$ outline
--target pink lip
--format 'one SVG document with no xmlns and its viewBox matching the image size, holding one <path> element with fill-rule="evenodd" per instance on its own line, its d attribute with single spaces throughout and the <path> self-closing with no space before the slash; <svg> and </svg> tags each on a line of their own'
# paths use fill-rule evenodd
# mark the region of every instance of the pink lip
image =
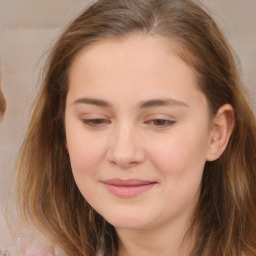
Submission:
<svg viewBox="0 0 256 256">
<path fill-rule="evenodd" d="M 156 183 L 156 182 L 142 180 L 134 179 L 125 180 L 117 179 L 112 179 L 104 181 L 103 182 L 109 191 L 115 195 L 122 197 L 132 197 L 140 194 L 148 190 L 153 187 Z"/>
</svg>

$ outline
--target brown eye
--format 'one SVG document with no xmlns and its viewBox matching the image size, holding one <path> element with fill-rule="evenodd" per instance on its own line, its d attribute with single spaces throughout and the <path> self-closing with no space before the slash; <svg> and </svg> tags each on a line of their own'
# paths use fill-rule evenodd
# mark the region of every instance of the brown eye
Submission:
<svg viewBox="0 0 256 256">
<path fill-rule="evenodd" d="M 170 124 L 168 120 L 164 120 L 158 119 L 157 120 L 153 120 L 153 124 L 157 126 L 165 126 Z"/>
<path fill-rule="evenodd" d="M 176 122 L 174 121 L 163 119 L 153 119 L 155 120 L 151 120 L 147 122 L 147 123 L 160 128 L 163 128 L 171 126 Z"/>
<path fill-rule="evenodd" d="M 92 127 L 101 127 L 105 125 L 110 123 L 110 121 L 106 119 L 82 119 L 82 122 L 86 125 Z"/>
</svg>

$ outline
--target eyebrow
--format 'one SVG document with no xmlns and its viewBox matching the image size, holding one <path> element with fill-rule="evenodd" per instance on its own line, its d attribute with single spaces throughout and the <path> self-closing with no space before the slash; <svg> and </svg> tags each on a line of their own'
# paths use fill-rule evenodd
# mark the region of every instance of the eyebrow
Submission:
<svg viewBox="0 0 256 256">
<path fill-rule="evenodd" d="M 166 106 L 176 106 L 189 107 L 186 103 L 181 101 L 170 98 L 166 99 L 155 99 L 144 101 L 138 105 L 140 109 L 148 108 Z M 100 107 L 111 107 L 112 105 L 112 104 L 106 101 L 98 99 L 92 98 L 79 98 L 75 100 L 72 105 L 79 104 L 85 104 L 94 105 Z"/>
<path fill-rule="evenodd" d="M 170 98 L 166 99 L 154 99 L 142 102 L 139 106 L 141 109 L 146 108 L 158 107 L 163 106 L 176 106 L 189 107 L 186 103 L 181 101 Z"/>
<path fill-rule="evenodd" d="M 109 107 L 113 106 L 109 103 L 103 100 L 91 98 L 78 98 L 80 99 L 76 99 L 73 103 L 73 105 L 78 104 L 86 104 L 93 105 L 101 107 Z"/>
</svg>

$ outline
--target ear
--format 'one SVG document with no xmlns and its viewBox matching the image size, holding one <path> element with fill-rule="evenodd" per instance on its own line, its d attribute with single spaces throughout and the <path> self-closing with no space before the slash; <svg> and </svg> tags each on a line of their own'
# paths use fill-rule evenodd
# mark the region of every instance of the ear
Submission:
<svg viewBox="0 0 256 256">
<path fill-rule="evenodd" d="M 213 161 L 219 158 L 224 151 L 226 147 L 233 130 L 234 126 L 234 112 L 233 107 L 229 104 L 224 104 L 224 105 L 220 107 L 217 113 L 213 119 L 211 123 L 211 124 L 208 149 L 206 161 Z"/>
</svg>

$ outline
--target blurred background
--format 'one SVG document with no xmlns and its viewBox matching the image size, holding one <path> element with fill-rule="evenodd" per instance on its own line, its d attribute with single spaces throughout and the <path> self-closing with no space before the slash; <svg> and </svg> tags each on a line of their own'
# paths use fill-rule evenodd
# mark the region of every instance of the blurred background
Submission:
<svg viewBox="0 0 256 256">
<path fill-rule="evenodd" d="M 92 0 L 0 0 L 0 54 L 2 73 L 2 87 L 7 99 L 7 111 L 3 123 L 0 124 L 0 248 L 4 248 L 10 246 L 11 242 L 10 236 L 6 225 L 3 218 L 3 210 L 4 204 L 11 186 L 14 166 L 17 155 L 26 131 L 33 101 L 40 85 L 40 76 L 45 59 L 56 39 L 61 32 L 64 26 L 82 10 Z M 255 103 L 256 93 L 256 0 L 201 0 L 213 16 L 228 38 L 235 52 L 240 59 L 244 80 Z"/>
</svg>

